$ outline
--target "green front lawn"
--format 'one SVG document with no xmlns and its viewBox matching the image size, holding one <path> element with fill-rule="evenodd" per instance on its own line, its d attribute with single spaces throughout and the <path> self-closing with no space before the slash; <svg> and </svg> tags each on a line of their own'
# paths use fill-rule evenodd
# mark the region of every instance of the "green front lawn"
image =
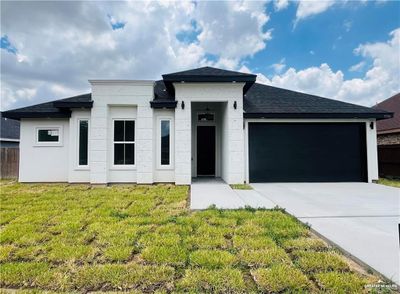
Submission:
<svg viewBox="0 0 400 294">
<path fill-rule="evenodd" d="M 400 179 L 394 179 L 380 178 L 377 183 L 380 184 L 384 185 L 391 186 L 395 187 L 400 188 Z"/>
<path fill-rule="evenodd" d="M 225 211 L 214 209 L 190 212 L 187 207 L 188 187 L 168 185 L 139 185 L 100 187 L 84 185 L 48 184 L 20 184 L 9 182 L 1 182 L 0 287 L 10 289 L 30 288 L 53 291 L 125 291 L 169 293 L 174 292 L 254 293 L 261 292 L 321 292 L 344 293 L 366 293 L 365 285 L 376 282 L 378 277 L 355 272 L 346 259 L 309 232 L 308 228 L 281 210 L 235 210 Z"/>
</svg>

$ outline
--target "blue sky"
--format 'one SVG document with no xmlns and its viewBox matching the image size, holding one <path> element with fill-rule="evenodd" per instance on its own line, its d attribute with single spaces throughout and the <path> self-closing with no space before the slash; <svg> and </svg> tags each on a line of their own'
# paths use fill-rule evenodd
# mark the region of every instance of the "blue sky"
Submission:
<svg viewBox="0 0 400 294">
<path fill-rule="evenodd" d="M 67 2 L 49 1 L 1 1 L 1 110 L 9 109 L 66 97 L 91 91 L 87 79 L 160 79 L 162 74 L 206 65 L 258 74 L 258 82 L 354 103 L 370 106 L 400 91 L 400 1 L 290 1 L 286 0 L 268 1 L 189 1 L 176 2 L 74 1 Z"/>
<path fill-rule="evenodd" d="M 248 58 L 248 66 L 263 72 L 270 76 L 275 73 L 270 66 L 272 62 L 278 62 L 284 57 L 286 64 L 295 68 L 305 68 L 327 62 L 333 70 L 342 70 L 346 78 L 361 77 L 361 72 L 348 72 L 351 66 L 361 61 L 360 57 L 355 55 L 353 51 L 359 44 L 371 42 L 385 42 L 389 33 L 400 26 L 400 2 L 390 1 L 381 4 L 371 1 L 364 4 L 352 3 L 344 7 L 335 7 L 323 13 L 313 16 L 299 23 L 294 27 L 294 23 L 296 12 L 296 5 L 291 5 L 286 9 L 272 14 L 268 25 L 273 27 L 274 38 L 268 44 L 266 49 L 258 53 L 252 58 Z M 269 6 L 274 5 L 270 2 Z"/>
</svg>

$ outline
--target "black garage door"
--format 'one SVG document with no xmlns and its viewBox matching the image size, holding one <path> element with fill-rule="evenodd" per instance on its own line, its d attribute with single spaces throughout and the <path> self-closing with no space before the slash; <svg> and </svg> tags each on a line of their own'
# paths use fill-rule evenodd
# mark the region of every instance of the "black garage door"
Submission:
<svg viewBox="0 0 400 294">
<path fill-rule="evenodd" d="M 334 182 L 367 181 L 365 124 L 361 123 L 249 123 L 249 182 Z"/>
</svg>

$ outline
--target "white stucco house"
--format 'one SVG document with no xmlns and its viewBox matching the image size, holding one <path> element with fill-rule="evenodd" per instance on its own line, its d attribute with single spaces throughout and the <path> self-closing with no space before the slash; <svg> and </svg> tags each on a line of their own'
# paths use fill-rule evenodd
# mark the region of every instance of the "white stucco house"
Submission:
<svg viewBox="0 0 400 294">
<path fill-rule="evenodd" d="M 256 75 L 206 67 L 163 75 L 160 81 L 136 80 L 90 80 L 91 93 L 3 112 L 3 116 L 20 120 L 20 159 L 19 182 L 84 182 L 96 184 L 119 183 L 145 183 L 170 182 L 178 184 L 191 184 L 192 178 L 204 176 L 222 178 L 226 183 L 263 182 L 330 182 L 353 181 L 370 182 L 378 178 L 376 132 L 376 120 L 392 117 L 388 112 L 255 83 Z"/>
</svg>

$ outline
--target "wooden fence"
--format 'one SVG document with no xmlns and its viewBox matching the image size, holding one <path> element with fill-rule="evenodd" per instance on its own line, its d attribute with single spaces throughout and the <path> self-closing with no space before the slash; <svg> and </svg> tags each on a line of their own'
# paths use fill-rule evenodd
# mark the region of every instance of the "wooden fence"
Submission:
<svg viewBox="0 0 400 294">
<path fill-rule="evenodd" d="M 19 148 L 1 148 L 0 151 L 0 178 L 3 179 L 16 179 L 18 178 L 19 166 Z"/>
<path fill-rule="evenodd" d="M 382 177 L 393 177 L 400 178 L 400 144 L 393 145 L 379 145 L 378 148 L 379 175 Z"/>
</svg>

